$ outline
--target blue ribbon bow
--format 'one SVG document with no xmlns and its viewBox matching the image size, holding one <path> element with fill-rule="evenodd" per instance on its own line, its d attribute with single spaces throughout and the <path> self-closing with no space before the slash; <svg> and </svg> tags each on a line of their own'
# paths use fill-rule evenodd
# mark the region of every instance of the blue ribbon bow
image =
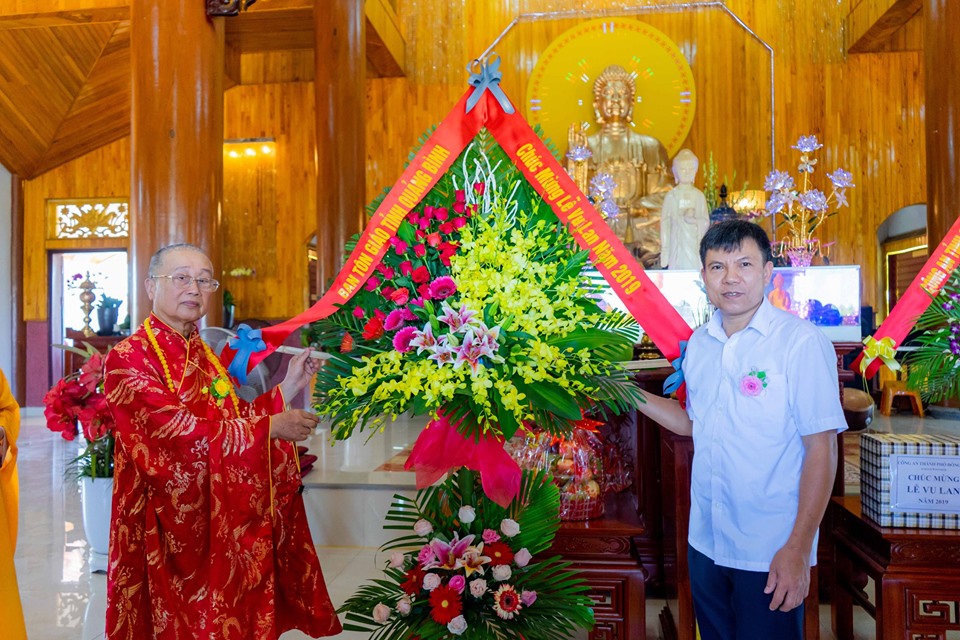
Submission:
<svg viewBox="0 0 960 640">
<path fill-rule="evenodd" d="M 230 338 L 228 342 L 229 347 L 235 350 L 236 354 L 228 368 L 228 372 L 242 384 L 247 384 L 248 362 L 252 354 L 266 349 L 266 344 L 262 338 L 260 329 L 253 330 L 248 324 L 241 324 L 238 328 L 236 337 Z"/>
<path fill-rule="evenodd" d="M 679 389 L 684 382 L 684 377 L 682 369 L 682 365 L 688 341 L 684 340 L 679 342 L 680 350 L 679 356 L 670 363 L 676 371 L 664 380 L 663 390 L 664 394 L 669 394 Z"/>
<path fill-rule="evenodd" d="M 466 104 L 466 112 L 469 113 L 477 104 L 485 91 L 489 90 L 497 100 L 504 111 L 509 114 L 514 113 L 515 109 L 499 85 L 502 78 L 499 68 L 501 60 L 497 54 L 492 53 L 481 60 L 475 60 L 466 68 L 470 73 L 469 84 L 475 88 L 473 92 L 469 97 Z"/>
</svg>

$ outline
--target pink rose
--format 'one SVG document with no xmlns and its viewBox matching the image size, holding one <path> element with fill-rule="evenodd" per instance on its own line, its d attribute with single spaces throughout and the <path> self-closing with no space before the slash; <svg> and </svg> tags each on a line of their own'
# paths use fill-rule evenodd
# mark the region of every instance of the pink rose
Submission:
<svg viewBox="0 0 960 640">
<path fill-rule="evenodd" d="M 470 594 L 476 598 L 481 598 L 487 591 L 487 584 L 486 580 L 482 579 L 476 579 L 470 582 Z"/>
<path fill-rule="evenodd" d="M 417 257 L 424 257 L 426 254 L 426 246 L 422 244 L 419 244 L 414 247 L 414 252 Z"/>
<path fill-rule="evenodd" d="M 453 219 L 452 223 L 455 229 L 460 229 L 464 227 L 467 223 L 467 218 L 463 217 L 458 217 Z"/>
<path fill-rule="evenodd" d="M 485 183 L 481 182 L 478 182 L 473 185 L 474 190 L 477 194 L 482 196 L 484 194 L 485 188 Z"/>
<path fill-rule="evenodd" d="M 460 574 L 455 574 L 457 575 L 452 576 L 448 582 L 448 586 L 453 589 L 462 594 L 464 590 L 466 585 L 466 581 L 464 576 Z"/>
<path fill-rule="evenodd" d="M 380 284 L 380 279 L 375 275 L 371 275 L 368 279 L 366 283 L 364 288 L 369 291 L 375 291 Z"/>
<path fill-rule="evenodd" d="M 362 319 L 365 317 L 365 313 L 363 309 L 359 307 L 358 307 L 354 309 L 353 314 L 354 317 Z"/>
<path fill-rule="evenodd" d="M 520 525 L 514 520 L 507 518 L 501 521 L 500 528 L 501 533 L 508 538 L 511 538 L 520 533 Z"/>
<path fill-rule="evenodd" d="M 403 305 L 407 303 L 409 299 L 409 291 L 406 287 L 401 287 L 392 292 L 390 296 L 391 300 L 395 303 L 399 305 Z"/>
<path fill-rule="evenodd" d="M 376 622 L 380 624 L 386 623 L 392 612 L 389 606 L 379 602 L 373 609 L 373 617 Z"/>
<path fill-rule="evenodd" d="M 421 537 L 425 537 L 434 531 L 431 523 L 426 520 L 421 518 L 415 523 L 414 528 L 415 533 Z"/>
<path fill-rule="evenodd" d="M 432 591 L 441 585 L 441 580 L 440 576 L 435 573 L 428 573 L 424 576 L 422 584 L 424 589 L 428 591 Z"/>
<path fill-rule="evenodd" d="M 447 235 L 451 234 L 454 230 L 454 226 L 452 222 L 445 222 L 439 225 L 439 232 L 442 234 Z"/>
<path fill-rule="evenodd" d="M 459 189 L 455 191 L 455 201 L 458 202 L 465 202 L 465 191 L 461 189 Z"/>
<path fill-rule="evenodd" d="M 402 275 L 406 276 L 410 276 L 413 270 L 412 262 L 408 260 L 402 262 L 399 266 L 400 271 Z"/>
<path fill-rule="evenodd" d="M 525 548 L 521 548 L 514 556 L 514 561 L 517 565 L 517 566 L 522 568 L 527 566 L 532 558 L 531 553 Z"/>
<path fill-rule="evenodd" d="M 406 557 L 404 553 L 397 551 L 391 554 L 389 565 L 392 568 L 402 568 L 405 563 Z"/>
<path fill-rule="evenodd" d="M 412 603 L 409 596 L 404 595 L 398 602 L 396 606 L 396 610 L 401 616 L 405 616 L 409 615 L 412 609 Z"/>
<path fill-rule="evenodd" d="M 442 222 L 447 220 L 449 215 L 448 210 L 444 207 L 440 207 L 435 210 L 435 217 L 438 221 Z"/>
<path fill-rule="evenodd" d="M 500 536 L 495 530 L 491 529 L 484 529 L 482 536 L 483 541 L 487 544 L 491 544 L 500 540 Z"/>
</svg>

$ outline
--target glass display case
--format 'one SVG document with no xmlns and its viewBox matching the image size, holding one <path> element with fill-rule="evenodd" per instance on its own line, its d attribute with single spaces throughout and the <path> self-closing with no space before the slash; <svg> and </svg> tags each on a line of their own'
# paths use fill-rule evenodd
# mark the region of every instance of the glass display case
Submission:
<svg viewBox="0 0 960 640">
<path fill-rule="evenodd" d="M 861 300 L 860 291 L 860 267 L 854 265 L 797 268 L 777 267 L 765 291 L 768 299 L 776 306 L 817 325 L 832 342 L 859 342 L 861 338 L 860 315 Z M 671 304 L 693 329 L 710 319 L 714 309 L 707 299 L 699 270 L 647 270 L 647 274 Z M 602 298 L 609 304 L 626 311 L 619 298 L 607 288 Z"/>
</svg>

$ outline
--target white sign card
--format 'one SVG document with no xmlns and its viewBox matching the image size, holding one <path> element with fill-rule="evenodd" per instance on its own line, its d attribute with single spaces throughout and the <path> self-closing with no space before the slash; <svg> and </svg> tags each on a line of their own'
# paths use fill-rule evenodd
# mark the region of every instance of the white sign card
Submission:
<svg viewBox="0 0 960 640">
<path fill-rule="evenodd" d="M 890 508 L 893 513 L 938 513 L 951 514 L 960 513 L 960 456 L 945 456 L 902 454 L 894 454 L 889 456 L 891 478 L 890 491 Z"/>
</svg>

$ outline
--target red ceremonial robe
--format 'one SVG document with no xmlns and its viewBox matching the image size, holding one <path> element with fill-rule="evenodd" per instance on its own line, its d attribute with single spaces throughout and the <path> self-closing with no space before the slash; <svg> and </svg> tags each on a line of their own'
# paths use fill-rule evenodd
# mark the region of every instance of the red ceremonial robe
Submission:
<svg viewBox="0 0 960 640">
<path fill-rule="evenodd" d="M 159 357 L 143 326 L 111 350 L 105 361 L 105 392 L 116 423 L 115 473 L 108 571 L 106 636 L 111 640 L 272 640 L 293 627 L 315 637 L 338 634 L 342 629 L 329 598 L 307 524 L 292 443 L 270 439 L 270 415 L 282 410 L 283 400 L 278 388 L 249 403 L 239 400 L 240 416 L 230 396 L 219 401 L 210 391 L 218 370 L 208 357 L 196 330 L 187 339 L 151 314 L 151 325 L 163 358 Z M 176 394 L 169 390 L 167 379 L 172 380 Z"/>
</svg>

